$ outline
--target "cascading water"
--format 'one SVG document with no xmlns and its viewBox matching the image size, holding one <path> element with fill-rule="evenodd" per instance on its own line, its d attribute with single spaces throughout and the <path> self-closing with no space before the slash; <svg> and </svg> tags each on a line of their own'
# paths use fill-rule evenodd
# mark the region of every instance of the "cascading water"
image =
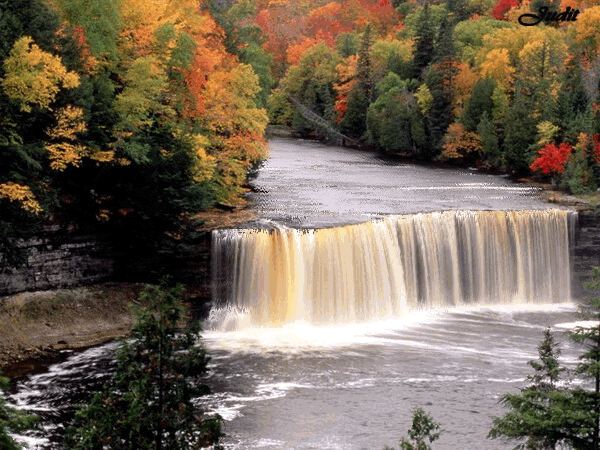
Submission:
<svg viewBox="0 0 600 450">
<path fill-rule="evenodd" d="M 268 229 L 235 229 L 215 231 L 213 235 L 213 279 L 215 307 L 211 315 L 211 322 L 221 329 L 241 328 L 240 319 L 253 326 L 271 326 L 296 321 L 315 323 L 352 322 L 398 316 L 417 309 L 430 309 L 475 304 L 545 303 L 569 301 L 571 297 L 569 239 L 576 213 L 554 209 L 527 211 L 451 211 L 387 217 L 361 224 L 321 229 L 294 229 L 283 227 Z"/>
</svg>

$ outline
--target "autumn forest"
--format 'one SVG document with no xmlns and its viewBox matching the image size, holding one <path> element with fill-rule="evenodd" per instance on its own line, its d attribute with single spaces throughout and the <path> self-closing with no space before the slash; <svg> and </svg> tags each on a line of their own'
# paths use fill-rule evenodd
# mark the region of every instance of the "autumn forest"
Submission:
<svg viewBox="0 0 600 450">
<path fill-rule="evenodd" d="M 583 10 L 576 21 L 527 27 L 517 25 L 519 15 L 538 9 L 540 2 L 469 0 L 424 3 L 383 0 L 223 1 L 112 0 L 100 2 L 80 0 L 29 0 L 2 3 L 0 57 L 0 231 L 5 252 L 9 252 L 11 239 L 47 223 L 73 223 L 78 226 L 114 230 L 130 245 L 152 245 L 181 236 L 193 215 L 218 203 L 237 204 L 244 192 L 247 173 L 267 156 L 265 133 L 267 123 L 288 127 L 299 135 L 327 138 L 327 132 L 310 124 L 294 105 L 295 101 L 325 119 L 336 130 L 368 147 L 417 160 L 446 162 L 513 174 L 542 176 L 574 194 L 596 189 L 600 156 L 600 111 L 598 99 L 600 72 L 600 7 L 584 1 L 551 2 L 555 11 L 568 6 Z"/>
</svg>

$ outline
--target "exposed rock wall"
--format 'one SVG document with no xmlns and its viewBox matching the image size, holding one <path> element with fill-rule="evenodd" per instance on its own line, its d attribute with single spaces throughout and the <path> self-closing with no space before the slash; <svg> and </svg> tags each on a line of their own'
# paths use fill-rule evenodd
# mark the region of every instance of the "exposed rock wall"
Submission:
<svg viewBox="0 0 600 450">
<path fill-rule="evenodd" d="M 38 236 L 19 242 L 23 261 L 18 267 L 12 267 L 6 263 L 4 258 L 0 254 L 0 297 L 24 291 L 39 291 L 93 284 L 112 279 L 115 272 L 114 252 L 108 242 L 97 236 L 64 232 L 54 229 L 48 229 Z"/>
<path fill-rule="evenodd" d="M 581 210 L 579 213 L 578 226 L 575 235 L 575 242 L 573 246 L 573 265 L 574 291 L 575 295 L 580 296 L 584 293 L 584 288 L 585 282 L 589 279 L 590 271 L 593 266 L 600 266 L 600 207 L 593 209 Z"/>
<path fill-rule="evenodd" d="M 211 271 L 211 235 L 208 231 L 195 243 L 194 247 L 171 255 L 158 255 L 150 259 L 120 254 L 102 237 L 85 234 L 63 232 L 59 230 L 48 230 L 39 236 L 21 243 L 25 257 L 25 263 L 19 267 L 8 267 L 5 263 L 0 268 L 0 297 L 27 291 L 39 291 L 73 287 L 117 280 L 122 281 L 153 281 L 165 273 L 164 268 L 169 268 L 178 280 L 184 282 L 189 286 L 193 297 L 206 299 L 210 297 Z M 581 296 L 583 283 L 588 279 L 591 267 L 600 265 L 600 208 L 580 211 L 573 247 L 573 265 L 574 293 Z"/>
</svg>

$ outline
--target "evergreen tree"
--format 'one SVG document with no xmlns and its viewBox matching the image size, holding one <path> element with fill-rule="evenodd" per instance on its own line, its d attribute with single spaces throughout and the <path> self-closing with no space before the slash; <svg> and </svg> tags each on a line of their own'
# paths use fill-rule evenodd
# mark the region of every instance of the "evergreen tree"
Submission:
<svg viewBox="0 0 600 450">
<path fill-rule="evenodd" d="M 22 432 L 32 427 L 35 421 L 35 417 L 27 415 L 20 411 L 7 405 L 2 392 L 8 388 L 9 380 L 1 376 L 0 377 L 0 449 L 5 450 L 17 450 L 21 448 L 10 435 L 10 433 L 15 433 Z"/>
<path fill-rule="evenodd" d="M 504 149 L 506 168 L 509 172 L 520 174 L 525 173 L 529 170 L 530 156 L 529 148 L 534 143 L 536 134 L 535 124 L 531 116 L 531 106 L 526 96 L 522 95 L 517 89 L 513 103 L 508 110 L 506 117 L 506 125 L 505 132 Z"/>
<path fill-rule="evenodd" d="M 488 114 L 488 118 L 491 117 L 493 106 L 493 101 L 492 96 L 496 86 L 494 80 L 490 78 L 481 78 L 475 84 L 472 93 L 465 105 L 461 121 L 467 130 L 474 131 L 477 127 L 484 113 Z"/>
<path fill-rule="evenodd" d="M 589 321 L 594 325 L 576 328 L 571 334 L 571 338 L 576 342 L 584 346 L 584 352 L 580 357 L 580 361 L 575 371 L 592 382 L 592 390 L 577 389 L 576 394 L 580 400 L 581 412 L 584 421 L 590 425 L 591 432 L 586 440 L 589 449 L 600 449 L 600 267 L 594 267 L 592 274 L 592 281 L 586 286 L 592 293 L 589 299 L 581 306 L 580 314 L 584 320 Z"/>
<path fill-rule="evenodd" d="M 587 150 L 582 144 L 578 144 L 575 148 L 567 163 L 565 170 L 561 177 L 560 187 L 575 195 L 585 194 L 594 191 L 597 187 L 592 167 L 587 154 Z"/>
<path fill-rule="evenodd" d="M 561 127 L 562 131 L 561 135 L 562 139 L 574 143 L 576 142 L 579 134 L 583 131 L 589 131 L 591 128 L 591 105 L 583 83 L 581 67 L 571 62 L 567 67 L 562 86 L 559 92 L 557 102 L 557 111 L 558 123 Z"/>
<path fill-rule="evenodd" d="M 413 76 L 418 79 L 422 77 L 424 69 L 429 65 L 433 58 L 435 35 L 435 30 L 428 1 L 420 13 L 416 27 L 414 52 L 413 57 Z"/>
<path fill-rule="evenodd" d="M 436 37 L 433 54 L 433 62 L 438 63 L 451 60 L 455 57 L 455 49 L 453 37 L 454 25 L 447 14 L 441 20 L 438 32 Z"/>
<path fill-rule="evenodd" d="M 208 388 L 200 383 L 199 378 L 206 373 L 208 358 L 202 348 L 197 345 L 198 335 L 197 326 L 181 330 L 179 326 L 185 316 L 181 301 L 182 291 L 181 287 L 171 288 L 163 286 L 147 286 L 140 295 L 141 308 L 138 312 L 131 338 L 122 342 L 118 350 L 116 371 L 103 391 L 95 395 L 91 402 L 77 413 L 74 425 L 69 431 L 67 437 L 67 448 L 86 450 L 102 449 L 135 450 L 139 449 L 172 450 L 202 448 L 216 443 L 221 435 L 219 418 L 206 418 L 200 409 L 194 405 L 193 399 L 208 392 Z"/>
<path fill-rule="evenodd" d="M 442 141 L 444 136 L 449 126 L 453 119 L 452 104 L 452 83 L 453 79 L 456 74 L 456 67 L 452 61 L 447 60 L 438 64 L 432 65 L 429 69 L 425 80 L 432 97 L 431 106 L 427 115 L 428 128 L 430 133 L 432 147 L 431 150 L 438 154 L 441 149 Z"/>
<path fill-rule="evenodd" d="M 340 125 L 342 132 L 352 137 L 362 138 L 366 131 L 367 126 L 366 122 L 369 105 L 372 99 L 372 68 L 370 52 L 372 44 L 372 29 L 368 24 L 363 34 L 358 56 L 355 85 L 348 95 L 347 105 L 347 109 L 343 119 Z"/>
<path fill-rule="evenodd" d="M 481 117 L 481 119 L 477 127 L 477 131 L 480 137 L 484 156 L 489 165 L 495 168 L 500 168 L 503 166 L 502 155 L 499 146 L 498 139 L 495 128 L 486 111 L 484 111 Z"/>
<path fill-rule="evenodd" d="M 559 362 L 560 350 L 551 332 L 548 328 L 544 333 L 544 338 L 538 348 L 539 359 L 528 362 L 535 372 L 527 378 L 529 385 L 516 394 L 507 394 L 502 399 L 502 403 L 511 410 L 504 416 L 495 419 L 489 435 L 492 438 L 505 438 L 517 440 L 525 440 L 524 444 L 518 447 L 530 449 L 553 449 L 561 442 L 574 444 L 580 442 L 579 437 L 571 434 L 571 424 L 576 414 L 570 410 L 573 401 L 570 393 L 559 388 L 558 383 L 563 369 Z"/>
</svg>

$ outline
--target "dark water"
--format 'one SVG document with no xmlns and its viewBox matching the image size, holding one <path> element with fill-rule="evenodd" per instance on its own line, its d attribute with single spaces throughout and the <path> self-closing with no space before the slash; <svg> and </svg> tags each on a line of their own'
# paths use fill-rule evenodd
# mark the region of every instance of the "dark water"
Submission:
<svg viewBox="0 0 600 450">
<path fill-rule="evenodd" d="M 492 418 L 504 411 L 498 402 L 502 394 L 519 389 L 528 373 L 527 361 L 534 358 L 544 328 L 552 325 L 565 345 L 563 359 L 566 364 L 574 365 L 574 350 L 560 331 L 572 326 L 575 311 L 568 298 L 560 299 L 558 305 L 496 306 L 414 312 L 397 319 L 378 322 L 315 326 L 301 321 L 272 328 L 249 325 L 235 332 L 206 331 L 204 340 L 213 358 L 208 382 L 214 393 L 201 401 L 209 410 L 220 413 L 225 419 L 225 447 L 231 449 L 380 449 L 385 445 L 395 445 L 409 426 L 411 409 L 421 405 L 433 414 L 445 430 L 435 449 L 509 449 L 512 444 L 486 440 Z M 464 170 L 440 169 L 386 161 L 370 153 L 293 140 L 276 139 L 271 141 L 272 155 L 253 182 L 256 191 L 250 195 L 259 217 L 295 226 L 318 227 L 365 221 L 380 215 L 456 209 L 547 209 L 537 190 L 510 182 L 505 178 Z M 39 373 L 20 379 L 10 401 L 41 416 L 43 429 L 30 433 L 23 441 L 29 448 L 61 448 L 60 436 L 75 407 L 100 386 L 110 368 L 114 344 L 70 355 Z"/>
<path fill-rule="evenodd" d="M 504 393 L 517 390 L 530 372 L 526 362 L 534 357 L 544 327 L 552 326 L 563 345 L 563 362 L 570 367 L 575 364 L 575 349 L 562 332 L 573 326 L 573 307 L 569 305 L 520 307 L 487 307 L 449 312 L 417 313 L 395 321 L 325 327 L 296 324 L 276 329 L 251 329 L 229 333 L 206 332 L 205 341 L 213 358 L 208 382 L 214 393 L 200 402 L 208 409 L 221 414 L 225 420 L 225 448 L 232 449 L 380 449 L 385 445 L 395 445 L 409 426 L 411 408 L 418 406 L 426 407 L 446 430 L 434 449 L 510 449 L 510 443 L 486 440 L 492 418 L 503 413 L 499 400 Z M 59 448 L 64 422 L 70 419 L 74 407 L 101 385 L 111 364 L 114 348 L 111 344 L 71 355 L 64 361 L 51 365 L 46 372 L 21 379 L 10 401 L 41 416 L 43 428 L 22 441 L 30 449 Z"/>
</svg>

